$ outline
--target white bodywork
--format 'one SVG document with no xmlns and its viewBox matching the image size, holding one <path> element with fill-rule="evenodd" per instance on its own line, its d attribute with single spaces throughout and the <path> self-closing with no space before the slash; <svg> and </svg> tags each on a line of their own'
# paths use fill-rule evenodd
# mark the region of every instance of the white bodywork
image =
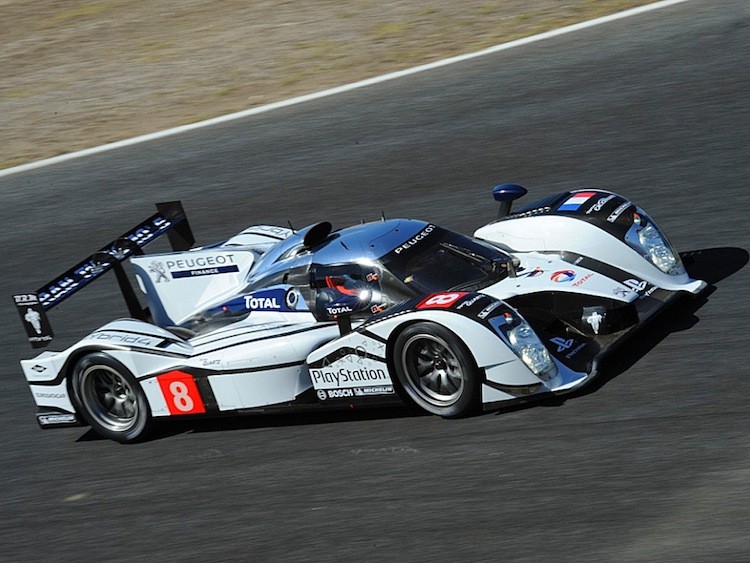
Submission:
<svg viewBox="0 0 750 563">
<path fill-rule="evenodd" d="M 675 276 L 665 274 L 624 243 L 593 225 L 573 217 L 554 215 L 515 218 L 511 220 L 494 222 L 475 231 L 474 237 L 509 247 L 518 255 L 525 252 L 571 252 L 595 259 L 608 264 L 616 263 L 617 267 L 658 287 L 673 291 L 687 291 L 691 293 L 699 293 L 706 285 L 704 281 L 693 280 L 686 274 Z"/>
<path fill-rule="evenodd" d="M 434 322 L 448 328 L 466 344 L 485 377 L 481 392 L 482 402 L 488 404 L 545 393 L 571 391 L 595 375 L 573 371 L 555 358 L 556 374 L 547 381 L 536 376 L 494 332 L 476 320 L 449 310 L 411 310 L 385 317 L 341 337 L 335 322 L 318 322 L 309 311 L 253 311 L 243 319 L 206 334 L 185 338 L 153 324 L 125 318 L 107 324 L 63 352 L 46 351 L 21 363 L 37 406 L 52 409 L 50 423 L 64 422 L 77 411 L 69 395 L 68 379 L 78 358 L 90 351 L 104 351 L 127 367 L 139 381 L 155 417 L 211 412 L 229 412 L 291 404 L 305 396 L 305 405 L 340 399 L 364 399 L 374 396 L 397 399 L 397 389 L 389 366 L 388 345 L 404 325 L 420 321 Z M 495 222 L 476 230 L 475 237 L 512 250 L 520 276 L 510 276 L 480 292 L 498 300 L 547 291 L 585 294 L 631 303 L 639 299 L 638 284 L 645 282 L 666 290 L 698 293 L 706 283 L 692 280 L 686 274 L 671 276 L 660 271 L 626 244 L 591 224 L 571 217 L 546 215 Z M 252 268 L 270 248 L 293 233 L 281 227 L 259 226 L 250 228 L 220 245 L 181 252 L 132 258 L 140 288 L 156 296 L 163 310 L 154 312 L 164 326 L 181 323 L 197 310 L 241 292 Z M 602 274 L 562 260 L 559 251 L 572 252 L 604 262 L 632 274 L 633 278 L 622 283 Z M 185 409 L 172 391 L 171 381 L 189 382 L 193 409 Z M 570 281 L 555 273 L 573 271 Z M 204 379 L 200 393 L 196 387 L 199 377 Z"/>
</svg>

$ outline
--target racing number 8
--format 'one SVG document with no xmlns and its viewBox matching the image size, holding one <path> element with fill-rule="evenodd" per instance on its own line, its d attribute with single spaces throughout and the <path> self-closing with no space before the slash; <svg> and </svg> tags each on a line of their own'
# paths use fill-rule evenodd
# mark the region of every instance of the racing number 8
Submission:
<svg viewBox="0 0 750 563">
<path fill-rule="evenodd" d="M 199 390 L 192 375 L 178 370 L 176 370 L 161 375 L 156 378 L 160 386 L 169 411 L 170 415 L 199 414 L 206 412 Z"/>
<path fill-rule="evenodd" d="M 169 385 L 169 391 L 171 392 L 174 405 L 179 411 L 186 412 L 193 410 L 194 406 L 194 402 L 190 396 L 187 385 L 181 381 L 172 381 Z"/>
<path fill-rule="evenodd" d="M 417 309 L 428 308 L 447 308 L 467 294 L 466 292 L 455 292 L 451 293 L 441 293 L 430 296 L 421 302 L 416 307 Z"/>
</svg>

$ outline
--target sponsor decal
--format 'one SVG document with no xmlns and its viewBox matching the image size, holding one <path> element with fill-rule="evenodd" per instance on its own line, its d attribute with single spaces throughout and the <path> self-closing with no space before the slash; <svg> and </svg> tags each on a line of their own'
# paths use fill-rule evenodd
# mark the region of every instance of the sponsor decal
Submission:
<svg viewBox="0 0 750 563">
<path fill-rule="evenodd" d="M 33 344 L 34 343 L 48 342 L 52 340 L 52 336 L 50 335 L 43 335 L 41 336 L 31 336 L 27 339 Z"/>
<path fill-rule="evenodd" d="M 200 360 L 202 364 L 204 367 L 211 366 L 215 366 L 220 365 L 220 359 L 205 359 L 205 358 Z"/>
<path fill-rule="evenodd" d="M 277 297 L 257 297 L 250 295 L 246 295 L 244 298 L 246 308 L 250 310 L 281 310 L 281 306 L 277 301 Z"/>
<path fill-rule="evenodd" d="M 120 344 L 129 344 L 143 346 L 154 346 L 162 341 L 159 339 L 154 339 L 143 336 L 129 334 L 125 334 L 104 332 L 97 332 L 85 337 L 89 339 L 110 341 Z"/>
<path fill-rule="evenodd" d="M 435 225 L 430 224 L 412 238 L 402 244 L 393 250 L 398 256 L 402 251 L 407 250 L 428 236 L 432 232 L 436 229 Z"/>
<path fill-rule="evenodd" d="M 580 344 L 573 349 L 564 356 L 568 359 L 570 359 L 571 358 L 581 350 L 586 347 L 587 344 L 585 342 Z"/>
<path fill-rule="evenodd" d="M 38 420 L 41 425 L 68 424 L 77 422 L 76 416 L 73 414 L 66 414 L 63 413 L 59 414 L 43 414 L 37 415 Z"/>
<path fill-rule="evenodd" d="M 361 386 L 355 384 L 362 383 L 368 386 L 382 384 L 390 384 L 390 379 L 384 369 L 379 369 L 365 368 L 355 369 L 341 368 L 337 370 L 328 368 L 329 369 L 311 369 L 311 375 L 313 383 L 316 388 L 336 388 L 348 386 Z"/>
<path fill-rule="evenodd" d="M 516 277 L 524 277 L 533 278 L 541 275 L 545 272 L 544 271 L 541 267 L 537 265 L 533 270 L 530 270 L 526 272 L 521 273 Z"/>
<path fill-rule="evenodd" d="M 599 212 L 607 202 L 611 200 L 617 196 L 615 194 L 611 194 L 608 196 L 600 199 L 586 211 L 586 214 L 590 214 L 593 212 Z"/>
<path fill-rule="evenodd" d="M 628 290 L 621 287 L 617 287 L 612 290 L 613 295 L 623 298 L 628 297 L 632 292 Z"/>
<path fill-rule="evenodd" d="M 595 334 L 599 334 L 601 323 L 604 318 L 602 314 L 597 311 L 593 311 L 587 316 L 585 320 L 592 328 Z"/>
<path fill-rule="evenodd" d="M 167 260 L 164 262 L 154 260 L 149 265 L 149 271 L 154 279 L 155 283 L 167 282 L 171 281 L 169 275 L 170 273 L 172 279 L 185 278 L 239 272 L 239 268 L 234 263 L 234 254 L 218 254 L 220 255 L 201 256 L 194 258 L 183 258 L 171 260 Z"/>
<path fill-rule="evenodd" d="M 587 345 L 585 342 L 581 343 L 576 346 L 576 341 L 571 338 L 566 340 L 566 339 L 559 337 L 554 337 L 549 341 L 557 346 L 557 352 L 560 353 L 570 350 L 565 356 L 568 359 L 570 359 Z"/>
<path fill-rule="evenodd" d="M 389 386 L 381 386 L 367 387 L 355 388 L 353 389 L 355 396 L 368 396 L 377 395 L 392 394 L 394 393 L 393 386 L 387 385 Z"/>
<path fill-rule="evenodd" d="M 30 324 L 37 335 L 42 334 L 42 326 L 41 319 L 42 317 L 40 313 L 28 306 L 23 318 Z"/>
<path fill-rule="evenodd" d="M 299 302 L 299 298 L 300 296 L 298 290 L 294 289 L 291 289 L 285 293 L 285 303 L 288 308 L 292 310 L 296 309 Z"/>
<path fill-rule="evenodd" d="M 569 282 L 575 279 L 576 275 L 575 271 L 571 270 L 561 270 L 555 272 L 550 276 L 550 280 L 557 283 Z"/>
<path fill-rule="evenodd" d="M 48 342 L 52 340 L 53 333 L 44 313 L 44 309 L 39 297 L 35 294 L 31 293 L 29 294 L 19 294 L 13 295 L 14 303 L 25 328 L 29 342 L 36 348 L 45 346 Z"/>
<path fill-rule="evenodd" d="M 293 232 L 289 229 L 285 228 L 276 226 L 262 225 L 257 225 L 259 226 L 254 226 L 243 231 L 241 234 L 251 234 L 272 235 L 279 238 L 284 239 L 288 237 Z"/>
<path fill-rule="evenodd" d="M 177 279 L 182 278 L 202 276 L 230 273 L 235 273 L 239 272 L 239 268 L 236 266 L 222 266 L 218 267 L 191 270 L 177 271 L 171 272 L 173 278 Z"/>
<path fill-rule="evenodd" d="M 628 279 L 623 282 L 623 284 L 629 287 L 635 291 L 639 293 L 646 289 L 647 285 L 647 281 L 632 279 Z"/>
<path fill-rule="evenodd" d="M 557 352 L 561 352 L 565 351 L 569 349 L 574 345 L 575 341 L 571 338 L 566 340 L 560 337 L 554 337 L 549 341 L 557 346 Z"/>
<path fill-rule="evenodd" d="M 353 397 L 354 393 L 352 389 L 331 389 L 326 391 L 328 398 L 346 398 Z"/>
<path fill-rule="evenodd" d="M 132 254 L 136 248 L 143 246 L 166 231 L 172 226 L 172 222 L 162 216 L 156 216 L 146 221 L 130 232 L 90 257 L 84 262 L 76 266 L 64 274 L 39 293 L 39 301 L 48 309 L 55 303 L 63 299 L 72 292 L 85 285 L 92 279 L 114 265 L 118 261 Z"/>
<path fill-rule="evenodd" d="M 587 201 L 592 197 L 596 196 L 597 192 L 585 191 L 587 192 L 578 192 L 572 195 L 564 202 L 558 207 L 558 211 L 576 211 Z"/>
<path fill-rule="evenodd" d="M 166 261 L 166 266 L 168 270 L 180 269 L 181 270 L 185 269 L 202 268 L 225 265 L 234 263 L 234 254 L 220 254 L 213 256 L 213 255 L 197 257 L 198 258 L 186 258 Z"/>
<path fill-rule="evenodd" d="M 350 313 L 354 313 L 352 307 L 344 305 L 340 305 L 336 306 L 326 306 L 326 311 L 328 315 L 334 317 L 338 315 Z"/>
<path fill-rule="evenodd" d="M 38 364 L 35 365 L 31 367 L 32 370 L 38 373 L 40 373 L 46 370 L 47 368 Z"/>
<path fill-rule="evenodd" d="M 13 296 L 14 301 L 17 306 L 34 305 L 39 303 L 38 297 L 34 294 L 17 294 Z"/>
<path fill-rule="evenodd" d="M 358 397 L 364 397 L 380 395 L 394 394 L 393 386 L 389 385 L 382 385 L 380 386 L 358 387 L 353 388 L 331 389 L 321 389 L 316 392 L 317 397 L 322 401 L 329 399 L 336 399 Z"/>
<path fill-rule="evenodd" d="M 653 293 L 658 289 L 657 286 L 652 286 L 639 297 L 639 299 L 643 299 L 650 296 Z"/>
<path fill-rule="evenodd" d="M 473 305 L 478 301 L 484 298 L 485 296 L 480 294 L 473 297 L 465 301 L 464 301 L 457 306 L 456 309 L 461 309 L 465 307 L 469 307 Z"/>
<path fill-rule="evenodd" d="M 487 316 L 498 307 L 502 304 L 500 301 L 494 301 L 477 314 L 477 317 L 481 319 L 486 319 Z"/>
<path fill-rule="evenodd" d="M 231 306 L 239 299 L 242 305 L 245 309 L 253 311 L 294 311 L 300 303 L 300 295 L 296 289 L 290 289 L 274 288 L 276 289 L 260 290 L 233 300 L 224 305 Z"/>
<path fill-rule="evenodd" d="M 632 205 L 628 200 L 615 209 L 607 218 L 607 221 L 612 223 L 616 221 L 619 216 L 629 207 Z"/>
<path fill-rule="evenodd" d="M 163 281 L 167 282 L 171 281 L 167 274 L 165 265 L 161 262 L 157 261 L 152 261 L 149 265 L 149 271 L 155 278 L 155 283 L 160 283 Z"/>
<path fill-rule="evenodd" d="M 205 413 L 206 411 L 202 398 L 192 375 L 178 370 L 174 370 L 161 375 L 156 378 L 166 402 L 170 415 L 177 415 L 200 414 Z"/>
<path fill-rule="evenodd" d="M 449 308 L 457 301 L 467 295 L 467 292 L 453 292 L 449 293 L 444 293 L 434 294 L 426 298 L 415 306 L 416 309 L 435 308 Z"/>
<path fill-rule="evenodd" d="M 67 397 L 66 393 L 43 392 L 35 392 L 34 395 L 36 398 L 45 399 L 63 399 Z"/>
<path fill-rule="evenodd" d="M 577 287 L 582 285 L 588 280 L 593 277 L 594 273 L 587 273 L 577 281 L 572 284 L 572 285 Z"/>
</svg>

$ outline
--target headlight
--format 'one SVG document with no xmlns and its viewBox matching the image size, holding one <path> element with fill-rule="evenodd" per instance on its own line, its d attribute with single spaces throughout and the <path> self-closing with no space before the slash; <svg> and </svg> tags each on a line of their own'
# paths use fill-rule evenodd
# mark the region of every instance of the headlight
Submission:
<svg viewBox="0 0 750 563">
<path fill-rule="evenodd" d="M 669 275 L 679 275 L 686 273 L 679 257 L 673 250 L 666 238 L 655 224 L 642 210 L 638 209 L 633 218 L 633 224 L 626 235 L 626 241 L 659 269 Z"/>
<path fill-rule="evenodd" d="M 525 321 L 521 321 L 517 326 L 509 330 L 507 335 L 512 349 L 532 372 L 543 380 L 547 381 L 553 378 L 557 373 L 557 368 L 549 353 L 532 329 Z"/>
</svg>

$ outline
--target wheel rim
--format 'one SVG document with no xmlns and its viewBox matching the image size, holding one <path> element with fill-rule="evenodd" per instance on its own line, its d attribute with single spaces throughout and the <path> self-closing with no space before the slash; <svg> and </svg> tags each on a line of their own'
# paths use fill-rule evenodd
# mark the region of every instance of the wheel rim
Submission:
<svg viewBox="0 0 750 563">
<path fill-rule="evenodd" d="M 84 370 L 80 377 L 80 386 L 83 402 L 87 410 L 97 423 L 112 431 L 124 431 L 130 429 L 136 424 L 138 413 L 137 395 L 131 384 L 116 370 L 106 365 L 95 365 Z"/>
<path fill-rule="evenodd" d="M 401 360 L 403 371 L 409 381 L 411 388 L 421 397 L 428 402 L 438 406 L 444 406 L 449 405 L 457 401 L 463 392 L 465 381 L 462 365 L 447 343 L 441 337 L 425 334 L 419 334 L 413 336 L 406 341 L 401 356 Z"/>
</svg>

